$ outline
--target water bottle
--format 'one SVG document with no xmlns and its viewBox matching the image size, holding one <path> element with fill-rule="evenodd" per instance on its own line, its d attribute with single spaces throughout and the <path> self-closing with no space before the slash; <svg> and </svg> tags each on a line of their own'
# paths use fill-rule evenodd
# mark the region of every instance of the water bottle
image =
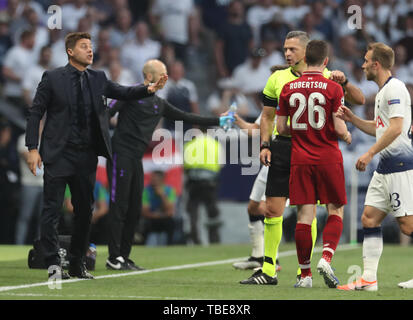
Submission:
<svg viewBox="0 0 413 320">
<path fill-rule="evenodd" d="M 237 110 L 237 106 L 236 102 L 233 102 L 230 107 L 229 109 L 228 116 L 233 118 Z M 225 123 L 223 127 L 224 131 L 227 131 L 232 128 L 233 124 L 233 119 L 229 118 L 228 118 Z"/>
<path fill-rule="evenodd" d="M 92 243 L 90 243 L 86 255 L 86 269 L 90 271 L 95 269 L 95 265 L 96 259 L 97 254 L 96 245 Z"/>
</svg>

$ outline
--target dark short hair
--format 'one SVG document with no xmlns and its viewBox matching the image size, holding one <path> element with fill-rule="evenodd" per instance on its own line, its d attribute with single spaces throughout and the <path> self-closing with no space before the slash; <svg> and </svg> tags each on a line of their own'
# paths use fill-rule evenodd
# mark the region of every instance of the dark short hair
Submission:
<svg viewBox="0 0 413 320">
<path fill-rule="evenodd" d="M 20 35 L 20 41 L 22 41 L 28 38 L 33 36 L 34 38 L 35 34 L 35 31 L 32 29 L 25 29 Z"/>
<path fill-rule="evenodd" d="M 322 64 L 324 60 L 328 55 L 328 50 L 329 50 L 327 42 L 326 42 L 322 40 L 312 40 L 307 44 L 305 58 L 306 58 L 306 62 L 308 66 L 318 66 Z"/>
<path fill-rule="evenodd" d="M 76 45 L 77 41 L 81 39 L 87 39 L 91 40 L 91 35 L 87 32 L 74 32 L 67 34 L 65 38 L 65 45 L 66 53 L 69 48 L 73 50 Z"/>
<path fill-rule="evenodd" d="M 287 33 L 286 38 L 287 39 L 297 38 L 304 47 L 308 44 L 309 40 L 309 36 L 306 32 L 298 30 L 294 30 Z"/>
</svg>

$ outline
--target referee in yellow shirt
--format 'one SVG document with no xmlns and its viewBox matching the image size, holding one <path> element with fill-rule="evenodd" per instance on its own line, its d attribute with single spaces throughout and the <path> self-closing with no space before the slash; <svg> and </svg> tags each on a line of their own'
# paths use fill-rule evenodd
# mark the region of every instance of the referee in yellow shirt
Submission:
<svg viewBox="0 0 413 320">
<path fill-rule="evenodd" d="M 274 124 L 275 114 L 281 90 L 285 84 L 298 78 L 307 67 L 304 61 L 305 51 L 309 38 L 306 32 L 300 31 L 292 31 L 287 34 L 284 44 L 284 53 L 288 68 L 274 72 L 269 78 L 263 92 L 263 109 L 260 129 L 261 135 L 261 148 L 260 159 L 263 164 L 269 167 L 266 189 L 266 209 L 264 224 L 264 261 L 262 269 L 258 270 L 249 278 L 240 282 L 242 284 L 269 284 L 276 285 L 278 281 L 275 266 L 279 243 L 281 242 L 282 232 L 283 214 L 289 194 L 290 159 L 291 151 L 291 137 L 279 135 Z M 325 68 L 324 76 L 341 84 L 345 92 L 346 101 L 357 104 L 365 104 L 365 99 L 361 91 L 349 82 L 345 75 L 340 71 L 329 71 Z M 313 247 L 317 236 L 317 222 L 315 217 L 312 226 Z"/>
</svg>

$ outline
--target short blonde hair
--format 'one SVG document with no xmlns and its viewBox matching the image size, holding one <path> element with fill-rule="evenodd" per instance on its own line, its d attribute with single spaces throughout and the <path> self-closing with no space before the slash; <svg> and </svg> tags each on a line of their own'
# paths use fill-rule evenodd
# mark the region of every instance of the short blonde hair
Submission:
<svg viewBox="0 0 413 320">
<path fill-rule="evenodd" d="M 367 49 L 368 51 L 372 50 L 372 60 L 375 61 L 379 62 L 381 66 L 385 69 L 391 69 L 394 64 L 394 52 L 392 48 L 388 46 L 383 43 L 377 42 L 369 44 Z"/>
</svg>

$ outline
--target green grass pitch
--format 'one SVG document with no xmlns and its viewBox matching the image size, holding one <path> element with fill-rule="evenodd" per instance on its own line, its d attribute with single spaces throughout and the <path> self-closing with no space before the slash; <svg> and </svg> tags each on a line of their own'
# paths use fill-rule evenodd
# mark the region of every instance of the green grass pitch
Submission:
<svg viewBox="0 0 413 320">
<path fill-rule="evenodd" d="M 51 289 L 47 284 L 47 270 L 35 270 L 27 268 L 27 253 L 30 246 L 0 246 L 0 300 L 50 300 L 54 299 L 71 300 L 194 300 L 365 300 L 413 300 L 413 289 L 399 289 L 397 283 L 413 278 L 413 248 L 396 245 L 385 245 L 379 267 L 378 280 L 379 288 L 378 292 L 346 292 L 327 288 L 322 278 L 316 271 L 316 265 L 320 257 L 320 248 L 314 253 L 312 262 L 313 280 L 313 289 L 294 289 L 297 264 L 294 243 L 282 243 L 280 247 L 280 261 L 283 269 L 278 273 L 279 282 L 278 286 L 264 286 L 240 285 L 239 281 L 251 276 L 252 271 L 235 270 L 232 266 L 233 260 L 248 256 L 251 248 L 247 245 L 175 246 L 167 247 L 150 247 L 134 246 L 131 257 L 137 264 L 146 268 L 145 272 L 115 271 L 106 270 L 105 263 L 107 256 L 107 246 L 98 246 L 96 269 L 92 274 L 98 279 L 69 282 L 62 281 L 61 289 Z M 347 283 L 362 267 L 362 250 L 360 246 L 343 245 L 338 247 L 332 264 L 341 283 Z"/>
</svg>

